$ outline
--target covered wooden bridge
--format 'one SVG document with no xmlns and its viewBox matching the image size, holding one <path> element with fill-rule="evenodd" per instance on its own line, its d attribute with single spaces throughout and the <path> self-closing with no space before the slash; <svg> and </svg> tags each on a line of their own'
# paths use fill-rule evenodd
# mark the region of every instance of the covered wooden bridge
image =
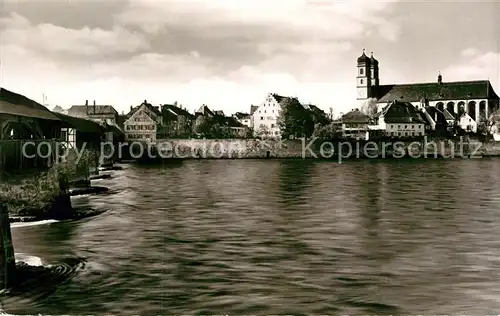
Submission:
<svg viewBox="0 0 500 316">
<path fill-rule="evenodd" d="M 62 124 L 61 120 L 44 106 L 24 96 L 0 87 L 0 170 L 15 168 L 48 167 L 54 162 L 55 152 L 50 151 L 56 146 L 38 146 L 41 150 L 38 155 L 36 151 L 37 146 L 26 146 L 24 155 L 23 152 L 23 145 L 28 141 L 38 144 L 45 142 L 48 144 L 56 142 L 60 135 Z"/>
</svg>

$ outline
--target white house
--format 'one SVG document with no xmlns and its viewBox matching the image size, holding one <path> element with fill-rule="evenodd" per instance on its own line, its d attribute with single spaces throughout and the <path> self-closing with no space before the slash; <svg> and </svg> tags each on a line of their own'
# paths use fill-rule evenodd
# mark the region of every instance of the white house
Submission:
<svg viewBox="0 0 500 316">
<path fill-rule="evenodd" d="M 280 130 L 277 123 L 277 119 L 281 108 L 280 104 L 286 97 L 281 96 L 273 93 L 269 93 L 263 103 L 254 110 L 252 114 L 253 125 L 255 134 L 264 136 L 273 137 L 280 137 Z"/>
<path fill-rule="evenodd" d="M 477 131 L 477 122 L 467 113 L 463 113 L 462 116 L 460 116 L 458 123 L 458 124 L 461 128 L 467 132 L 471 132 L 476 133 Z"/>
</svg>

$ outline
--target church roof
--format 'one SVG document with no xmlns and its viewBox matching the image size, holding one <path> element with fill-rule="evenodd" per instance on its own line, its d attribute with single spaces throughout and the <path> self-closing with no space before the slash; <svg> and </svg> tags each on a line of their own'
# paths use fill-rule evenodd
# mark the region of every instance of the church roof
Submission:
<svg viewBox="0 0 500 316">
<path fill-rule="evenodd" d="M 478 99 L 499 99 L 488 80 L 483 80 L 481 81 L 462 81 L 458 82 L 428 83 L 405 84 L 391 85 L 380 85 L 377 91 L 377 98 L 379 102 L 390 102 L 396 100 L 403 102 L 418 102 L 423 98 L 435 101 L 441 100 Z"/>
<path fill-rule="evenodd" d="M 411 103 L 405 102 L 395 101 L 390 103 L 379 112 L 378 116 L 383 115 L 385 123 L 425 123 L 422 113 L 417 110 Z"/>
</svg>

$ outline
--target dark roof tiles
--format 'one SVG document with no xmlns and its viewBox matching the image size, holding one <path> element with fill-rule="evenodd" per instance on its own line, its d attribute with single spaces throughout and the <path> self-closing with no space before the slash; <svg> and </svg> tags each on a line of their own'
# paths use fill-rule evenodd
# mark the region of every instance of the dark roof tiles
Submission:
<svg viewBox="0 0 500 316">
<path fill-rule="evenodd" d="M 358 109 L 349 112 L 343 115 L 341 119 L 343 123 L 349 123 L 368 124 L 369 122 L 369 117 Z"/>
<path fill-rule="evenodd" d="M 12 115 L 19 116 L 38 118 L 48 120 L 59 121 L 59 118 L 52 112 L 44 106 L 24 96 L 0 87 L 0 113 L 4 113 Z"/>
<path fill-rule="evenodd" d="M 493 90 L 489 81 L 463 81 L 465 82 L 433 83 L 423 83 L 379 86 L 377 93 L 378 102 L 389 102 L 397 100 L 403 102 L 419 102 L 423 99 L 434 100 L 443 100 L 490 99 L 499 99 Z"/>
<path fill-rule="evenodd" d="M 426 120 L 422 117 L 422 113 L 417 110 L 411 103 L 406 102 L 394 101 L 386 106 L 381 112 L 379 116 L 383 115 L 385 123 L 425 123 Z"/>
</svg>

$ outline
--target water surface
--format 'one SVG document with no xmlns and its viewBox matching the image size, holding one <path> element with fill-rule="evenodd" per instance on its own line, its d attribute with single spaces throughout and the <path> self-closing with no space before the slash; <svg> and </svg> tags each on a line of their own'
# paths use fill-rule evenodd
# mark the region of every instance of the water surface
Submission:
<svg viewBox="0 0 500 316">
<path fill-rule="evenodd" d="M 81 257 L 86 259 L 85 268 L 49 296 L 4 300 L 4 306 L 8 312 L 16 314 L 114 314 L 118 315 L 237 314 L 357 314 L 449 314 L 486 315 L 500 312 L 500 190 L 500 160 L 491 159 L 451 160 L 352 161 L 342 164 L 307 160 L 254 160 L 186 161 L 153 166 L 129 166 L 126 170 L 114 172 L 115 178 L 94 183 L 111 187 L 111 192 L 105 195 L 74 198 L 74 205 L 110 210 L 100 216 L 81 221 L 12 228 L 16 252 L 38 257 L 45 263 L 55 263 L 66 257 Z"/>
</svg>

